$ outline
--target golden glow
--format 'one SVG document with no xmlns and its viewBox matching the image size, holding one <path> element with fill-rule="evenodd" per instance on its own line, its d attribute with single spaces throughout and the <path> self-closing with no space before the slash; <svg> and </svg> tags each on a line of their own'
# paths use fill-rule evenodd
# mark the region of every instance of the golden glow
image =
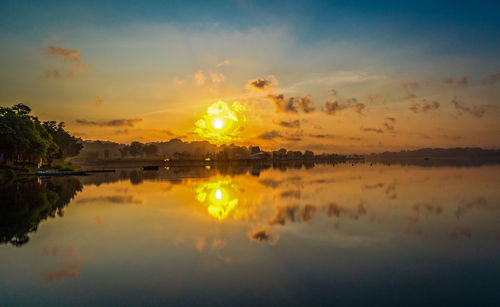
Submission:
<svg viewBox="0 0 500 307">
<path fill-rule="evenodd" d="M 238 190 L 236 186 L 229 177 L 228 179 L 219 179 L 209 182 L 201 184 L 196 190 L 197 200 L 206 206 L 209 215 L 221 221 L 228 217 L 229 213 L 238 206 L 239 199 L 237 198 Z"/>
<path fill-rule="evenodd" d="M 215 193 L 215 197 L 219 200 L 223 199 L 222 198 L 222 193 L 220 189 L 217 189 Z"/>
<path fill-rule="evenodd" d="M 245 107 L 241 103 L 235 102 L 230 106 L 225 102 L 220 100 L 208 107 L 206 112 L 201 119 L 198 120 L 195 124 L 195 132 L 202 138 L 211 142 L 219 144 L 232 141 L 237 139 L 242 129 L 245 119 L 242 113 L 245 111 Z"/>
<path fill-rule="evenodd" d="M 222 120 L 218 119 L 216 119 L 213 124 L 214 128 L 219 130 L 222 129 L 223 125 L 223 124 Z"/>
</svg>

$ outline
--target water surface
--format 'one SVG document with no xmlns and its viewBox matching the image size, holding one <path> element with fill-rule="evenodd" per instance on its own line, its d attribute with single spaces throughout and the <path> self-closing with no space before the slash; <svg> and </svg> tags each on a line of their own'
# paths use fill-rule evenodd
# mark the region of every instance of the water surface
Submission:
<svg viewBox="0 0 500 307">
<path fill-rule="evenodd" d="M 500 305 L 500 166 L 491 166 L 459 168 L 356 164 L 338 164 L 265 169 L 229 166 L 218 168 L 173 168 L 150 172 L 137 169 L 120 169 L 115 173 L 96 174 L 88 177 L 66 177 L 41 179 L 1 186 L 0 247 L 0 305 L 89 305 L 102 304 L 140 305 L 149 304 L 190 305 L 362 305 Z"/>
</svg>

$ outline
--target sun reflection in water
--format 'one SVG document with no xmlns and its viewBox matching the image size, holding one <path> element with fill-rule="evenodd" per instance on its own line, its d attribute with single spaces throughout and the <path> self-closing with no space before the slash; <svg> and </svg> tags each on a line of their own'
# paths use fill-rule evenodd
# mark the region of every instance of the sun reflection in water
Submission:
<svg viewBox="0 0 500 307">
<path fill-rule="evenodd" d="M 197 200 L 206 206 L 209 214 L 213 217 L 221 221 L 227 218 L 230 212 L 234 210 L 239 203 L 237 186 L 233 183 L 231 179 L 217 179 L 210 182 L 201 184 L 196 190 Z"/>
</svg>

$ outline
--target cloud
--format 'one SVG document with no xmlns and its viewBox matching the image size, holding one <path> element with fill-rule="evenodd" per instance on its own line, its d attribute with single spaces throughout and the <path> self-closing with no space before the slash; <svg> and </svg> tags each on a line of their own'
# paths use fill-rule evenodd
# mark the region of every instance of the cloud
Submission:
<svg viewBox="0 0 500 307">
<path fill-rule="evenodd" d="M 382 183 L 372 184 L 374 185 L 368 185 L 370 184 L 363 185 L 362 189 L 375 189 L 384 187 L 384 183 L 380 182 Z"/>
<path fill-rule="evenodd" d="M 230 65 L 231 63 L 229 59 L 225 59 L 225 60 L 217 64 L 216 67 L 222 67 L 220 66 Z"/>
<path fill-rule="evenodd" d="M 484 84 L 493 85 L 497 82 L 500 81 L 500 71 L 499 71 L 495 73 L 487 76 L 483 79 L 483 82 Z"/>
<path fill-rule="evenodd" d="M 69 277 L 76 278 L 79 274 L 79 270 L 84 258 L 79 254 L 71 247 L 66 250 L 66 256 L 69 260 L 67 264 L 65 264 L 62 268 L 46 273 L 45 279 L 50 282 L 59 281 L 63 280 Z M 57 253 L 51 256 L 56 257 Z"/>
<path fill-rule="evenodd" d="M 436 110 L 439 109 L 440 105 L 440 103 L 436 101 L 430 102 L 424 99 L 420 102 L 412 102 L 412 103 L 409 108 L 412 111 L 416 113 L 425 112 L 432 110 Z"/>
<path fill-rule="evenodd" d="M 289 190 L 281 193 L 280 196 L 282 198 L 292 198 L 300 199 L 301 193 L 301 191 L 299 190 Z"/>
<path fill-rule="evenodd" d="M 295 98 L 293 97 L 286 99 L 285 98 L 283 94 L 276 95 L 271 93 L 266 97 L 270 99 L 270 100 L 274 102 L 276 108 L 276 112 L 293 113 L 297 113 L 298 111 L 295 105 Z"/>
<path fill-rule="evenodd" d="M 307 94 L 305 95 L 299 99 L 299 108 L 305 113 L 310 113 L 314 111 L 315 109 L 314 105 L 313 105 L 311 100 L 309 94 Z"/>
<path fill-rule="evenodd" d="M 142 204 L 143 200 L 137 199 L 132 195 L 125 196 L 119 195 L 113 195 L 111 196 L 102 196 L 94 197 L 82 198 L 77 200 L 76 203 L 80 203 L 99 202 L 104 202 L 118 204 L 130 203 L 135 204 Z"/>
<path fill-rule="evenodd" d="M 51 55 L 68 61 L 73 64 L 79 66 L 84 66 L 84 64 L 81 59 L 80 57 L 81 53 L 78 49 L 73 49 L 71 50 L 64 46 L 59 47 L 55 46 L 48 46 L 48 50 Z"/>
<path fill-rule="evenodd" d="M 54 69 L 52 70 L 47 70 L 44 75 L 45 79 L 57 79 L 61 78 L 61 74 L 59 70 L 58 69 Z"/>
<path fill-rule="evenodd" d="M 338 100 L 334 100 L 332 101 L 327 101 L 325 102 L 325 106 L 323 109 L 324 112 L 329 115 L 334 115 L 338 112 L 341 111 L 346 108 L 345 104 L 341 103 L 338 102 Z"/>
<path fill-rule="evenodd" d="M 394 124 L 396 120 L 396 118 L 392 117 L 386 117 L 385 119 L 384 126 L 387 131 L 389 131 L 394 132 L 395 128 L 395 126 Z"/>
<path fill-rule="evenodd" d="M 195 249 L 199 251 L 200 253 L 204 250 L 206 243 L 205 239 L 203 238 L 197 238 L 194 244 Z"/>
<path fill-rule="evenodd" d="M 98 97 L 97 95 L 94 103 L 97 107 L 101 106 L 105 102 L 103 98 L 99 96 Z"/>
<path fill-rule="evenodd" d="M 354 110 L 357 113 L 361 114 L 363 110 L 366 106 L 365 104 L 361 103 L 360 103 L 357 101 L 356 100 L 352 106 L 351 106 Z"/>
<path fill-rule="evenodd" d="M 316 207 L 308 204 L 304 206 L 300 214 L 301 220 L 308 224 L 311 222 L 314 212 L 315 214 L 316 208 Z"/>
<path fill-rule="evenodd" d="M 272 230 L 268 228 L 259 228 L 261 229 L 257 229 L 251 230 L 248 234 L 249 238 L 254 241 L 259 242 L 266 242 L 272 245 L 276 244 L 277 243 L 279 239 L 279 235 L 275 234 L 274 234 Z"/>
<path fill-rule="evenodd" d="M 461 237 L 463 237 L 468 240 L 470 240 L 472 236 L 472 233 L 470 229 L 464 228 L 457 228 L 449 233 L 450 237 L 454 239 Z"/>
<path fill-rule="evenodd" d="M 363 203 L 359 203 L 355 210 L 351 209 L 341 206 L 334 202 L 333 202 L 326 205 L 326 210 L 327 216 L 331 218 L 333 217 L 340 218 L 345 216 L 349 217 L 353 219 L 357 219 L 361 216 L 366 214 L 367 210 L 364 208 Z"/>
<path fill-rule="evenodd" d="M 464 87 L 468 85 L 468 77 L 466 76 L 464 76 L 458 79 L 455 79 L 451 77 L 446 77 L 448 78 L 443 79 L 443 83 L 450 85 L 456 85 L 460 87 Z"/>
<path fill-rule="evenodd" d="M 288 221 L 294 222 L 298 220 L 297 216 L 296 215 L 299 211 L 299 205 L 289 205 L 285 206 L 277 206 L 276 208 L 276 212 L 274 216 L 269 222 L 270 225 L 277 225 L 275 224 L 285 225 L 287 219 Z"/>
<path fill-rule="evenodd" d="M 198 72 L 194 74 L 194 79 L 196 84 L 199 85 L 203 85 L 205 82 L 206 78 L 202 71 L 200 69 Z"/>
<path fill-rule="evenodd" d="M 266 178 L 259 181 L 259 183 L 267 187 L 274 188 L 272 189 L 279 187 L 283 182 L 282 180 L 280 181 L 270 178 Z"/>
<path fill-rule="evenodd" d="M 409 90 L 412 88 L 414 88 L 419 87 L 420 83 L 418 82 L 409 82 L 407 83 L 401 83 L 400 86 L 404 89 L 405 93 L 405 96 L 403 96 L 403 99 L 414 99 L 417 97 L 414 93 Z"/>
<path fill-rule="evenodd" d="M 224 75 L 221 73 L 215 72 L 217 73 L 212 73 L 210 74 L 211 80 L 214 83 L 221 83 L 225 81 L 226 80 L 225 75 Z"/>
<path fill-rule="evenodd" d="M 489 204 L 485 198 L 481 196 L 479 196 L 467 202 L 461 200 L 459 205 L 456 210 L 455 214 L 457 218 L 458 219 L 462 217 L 466 211 L 473 209 L 492 209 L 496 208 L 496 209 L 500 208 L 500 206 L 496 205 L 489 205 Z"/>
<path fill-rule="evenodd" d="M 459 112 L 463 111 L 464 112 L 468 113 L 478 118 L 482 117 L 485 114 L 486 110 L 482 107 L 480 106 L 476 106 L 470 107 L 466 105 L 455 96 L 452 100 L 452 103 Z"/>
<path fill-rule="evenodd" d="M 143 119 L 139 118 L 135 118 L 137 119 L 117 119 L 106 121 L 101 122 L 91 121 L 83 119 L 77 119 L 76 121 L 78 124 L 90 126 L 111 127 L 133 127 L 138 123 L 143 121 Z"/>
<path fill-rule="evenodd" d="M 360 130 L 364 132 L 371 132 L 382 133 L 385 132 L 381 129 L 371 128 L 361 128 Z"/>
<path fill-rule="evenodd" d="M 327 138 L 331 138 L 335 137 L 335 135 L 329 134 L 310 134 L 309 136 L 314 138 L 318 138 L 322 139 Z"/>
<path fill-rule="evenodd" d="M 76 77 L 80 71 L 84 69 L 86 65 L 81 59 L 81 52 L 77 49 L 73 49 L 71 50 L 64 46 L 59 47 L 55 46 L 48 46 L 47 49 L 49 54 L 54 57 L 62 60 L 66 63 L 70 65 L 70 67 L 65 77 L 71 78 Z M 58 79 L 63 75 L 58 69 L 53 69 L 55 70 L 45 72 L 45 78 L 49 78 Z"/>
<path fill-rule="evenodd" d="M 300 128 L 300 121 L 298 120 L 295 120 L 291 121 L 281 121 L 277 124 L 283 127 L 290 128 Z"/>
<path fill-rule="evenodd" d="M 269 80 L 263 79 L 257 78 L 259 79 L 254 79 L 249 81 L 248 83 L 248 87 L 255 89 L 262 90 L 266 90 L 272 88 L 271 83 Z"/>
<path fill-rule="evenodd" d="M 267 131 L 258 136 L 261 139 L 267 140 L 271 140 L 275 138 L 279 138 L 283 136 L 278 132 L 279 131 L 273 130 L 271 131 Z"/>
</svg>

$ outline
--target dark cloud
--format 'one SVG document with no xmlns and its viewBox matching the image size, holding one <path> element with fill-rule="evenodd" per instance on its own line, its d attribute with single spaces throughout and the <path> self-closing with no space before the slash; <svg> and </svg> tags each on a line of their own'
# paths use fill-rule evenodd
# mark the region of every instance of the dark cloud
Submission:
<svg viewBox="0 0 500 307">
<path fill-rule="evenodd" d="M 259 181 L 261 184 L 267 187 L 276 188 L 280 186 L 283 182 L 282 180 L 280 181 L 275 180 L 271 178 L 267 178 Z"/>
<path fill-rule="evenodd" d="M 298 102 L 300 110 L 305 113 L 312 113 L 315 109 L 315 108 L 310 98 L 309 94 L 307 94 L 305 95 L 299 99 L 299 102 Z"/>
<path fill-rule="evenodd" d="M 385 119 L 394 123 L 396 120 L 396 118 L 392 117 L 386 117 Z"/>
<path fill-rule="evenodd" d="M 101 122 L 91 121 L 83 119 L 77 119 L 76 121 L 78 124 L 91 126 L 110 127 L 134 127 L 134 125 L 138 123 L 143 121 L 143 119 L 139 118 L 135 118 L 137 119 L 117 119 Z"/>
<path fill-rule="evenodd" d="M 267 131 L 258 136 L 261 139 L 267 140 L 271 140 L 273 139 L 282 137 L 282 136 L 278 131 L 274 130 L 270 131 Z"/>
<path fill-rule="evenodd" d="M 371 132 L 382 133 L 385 132 L 381 129 L 371 128 L 361 128 L 361 131 L 366 132 Z"/>
<path fill-rule="evenodd" d="M 251 88 L 257 89 L 260 90 L 266 90 L 272 88 L 271 81 L 264 79 L 256 78 L 258 79 L 251 80 L 248 82 L 248 86 Z"/>
<path fill-rule="evenodd" d="M 257 229 L 251 230 L 248 234 L 249 238 L 254 241 L 259 242 L 266 242 L 273 245 L 276 244 L 279 239 L 279 235 L 277 235 L 273 234 L 272 230 L 267 228 L 260 228 L 262 229 Z"/>
<path fill-rule="evenodd" d="M 331 138 L 335 137 L 334 135 L 330 134 L 311 134 L 308 136 L 315 138 L 322 138 L 320 139 L 327 138 Z"/>
<path fill-rule="evenodd" d="M 297 113 L 298 111 L 296 105 L 295 107 L 296 98 L 292 97 L 286 99 L 283 94 L 279 94 L 277 95 L 273 94 L 269 94 L 267 97 L 272 101 L 274 102 L 276 108 L 276 112 L 293 113 Z"/>
<path fill-rule="evenodd" d="M 500 81 L 500 71 L 497 72 L 493 74 L 489 75 L 483 79 L 483 82 L 484 84 L 493 85 L 499 81 Z"/>
<path fill-rule="evenodd" d="M 298 120 L 295 120 L 291 121 L 280 121 L 278 124 L 283 127 L 290 128 L 300 128 L 300 121 Z"/>
<path fill-rule="evenodd" d="M 137 199 L 132 195 L 125 196 L 119 195 L 113 195 L 111 196 L 105 196 L 91 197 L 78 199 L 76 202 L 79 203 L 100 202 L 104 202 L 118 204 L 130 203 L 135 204 L 143 204 L 142 200 Z"/>
<path fill-rule="evenodd" d="M 455 79 L 451 77 L 448 77 L 443 80 L 443 83 L 451 85 L 456 85 L 460 87 L 464 87 L 468 85 L 468 77 L 466 76 L 464 76 L 458 79 Z"/>
<path fill-rule="evenodd" d="M 301 191 L 299 190 L 289 190 L 281 193 L 280 196 L 282 198 L 293 198 L 300 199 L 301 195 Z"/>
<path fill-rule="evenodd" d="M 331 101 L 326 101 L 323 110 L 326 114 L 330 115 L 334 115 L 338 112 L 343 110 L 346 108 L 345 104 L 341 103 L 340 104 L 338 100 L 335 100 Z"/>
<path fill-rule="evenodd" d="M 308 224 L 311 222 L 314 212 L 315 214 L 316 208 L 316 207 L 312 205 L 308 204 L 303 207 L 301 212 L 300 215 L 301 220 Z"/>
<path fill-rule="evenodd" d="M 289 137 L 285 139 L 288 141 L 295 142 L 302 141 L 302 138 L 296 137 Z"/>
<path fill-rule="evenodd" d="M 299 211 L 299 205 L 289 205 L 285 206 L 277 206 L 276 208 L 276 212 L 274 216 L 269 222 L 270 225 L 280 224 L 281 225 L 285 225 L 286 221 L 288 220 L 292 222 L 296 222 L 298 219 L 297 214 Z"/>
<path fill-rule="evenodd" d="M 452 103 L 458 111 L 462 111 L 470 114 L 474 116 L 479 118 L 483 116 L 484 115 L 486 111 L 483 107 L 479 106 L 475 106 L 471 107 L 467 106 L 461 101 L 456 97 L 454 97 L 452 101 Z"/>
<path fill-rule="evenodd" d="M 416 113 L 425 112 L 432 110 L 436 110 L 439 109 L 440 105 L 440 103 L 436 101 L 430 102 L 424 99 L 420 102 L 412 102 L 412 103 L 409 108 L 412 111 Z"/>
<path fill-rule="evenodd" d="M 331 218 L 332 217 L 340 218 L 345 216 L 349 217 L 353 219 L 357 219 L 361 216 L 366 214 L 368 212 L 367 211 L 364 206 L 363 203 L 359 203 L 355 210 L 341 206 L 334 202 L 330 203 L 325 206 L 326 210 L 327 216 Z"/>
<path fill-rule="evenodd" d="M 362 113 L 363 109 L 365 109 L 366 105 L 362 103 L 360 103 L 357 101 L 355 101 L 351 107 L 355 110 L 354 111 L 360 114 Z"/>
</svg>

